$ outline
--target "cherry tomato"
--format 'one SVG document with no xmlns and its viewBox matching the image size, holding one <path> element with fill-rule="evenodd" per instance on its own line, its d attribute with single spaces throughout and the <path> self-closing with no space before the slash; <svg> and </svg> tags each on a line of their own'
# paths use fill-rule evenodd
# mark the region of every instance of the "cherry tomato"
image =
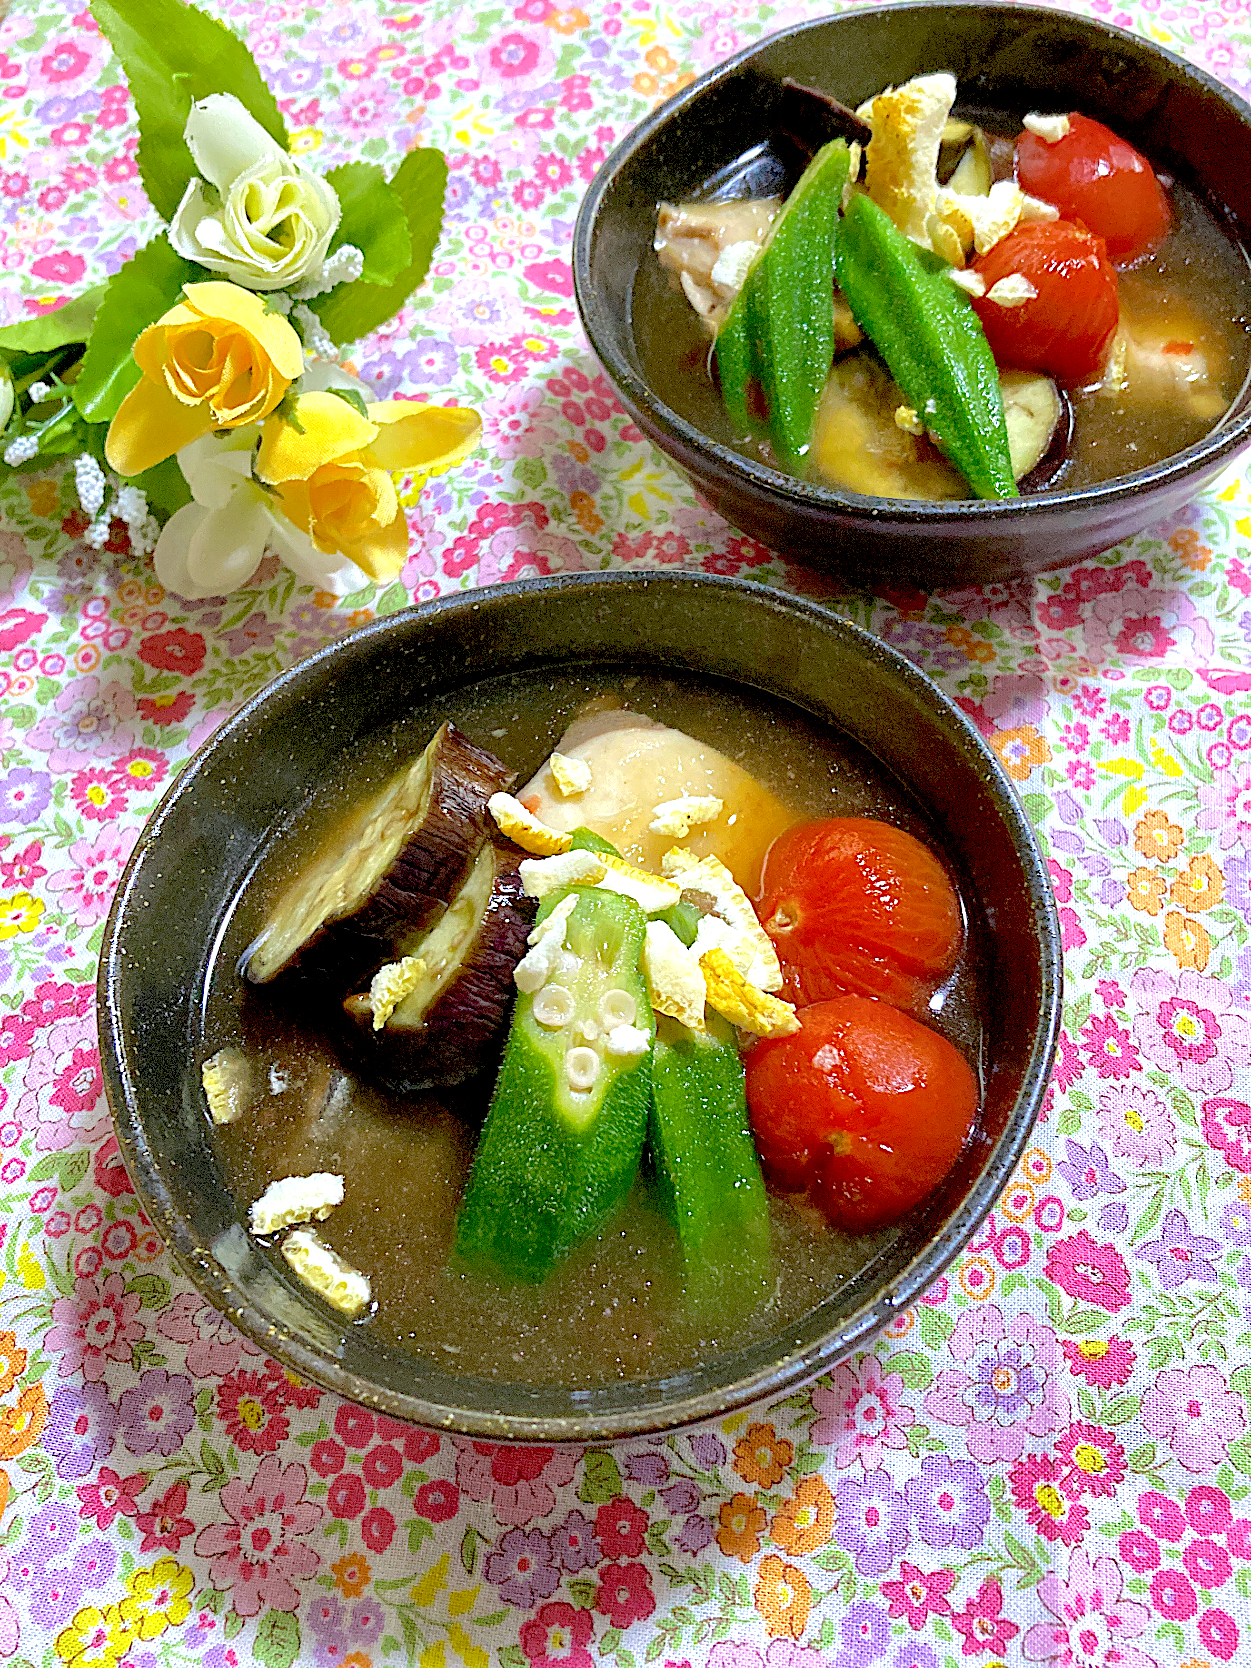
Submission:
<svg viewBox="0 0 1251 1668">
<path fill-rule="evenodd" d="M 1119 319 L 1116 272 L 1108 261 L 1102 240 L 1082 227 L 1063 221 L 1019 225 L 974 262 L 973 269 L 983 277 L 987 292 L 1000 280 L 1019 273 L 1031 283 L 1037 295 L 1021 304 L 1005 306 L 984 296 L 972 301 L 997 362 L 1001 366 L 1044 372 L 1064 384 L 1080 384 L 1097 376 Z"/>
<path fill-rule="evenodd" d="M 935 985 L 954 965 L 961 939 L 960 907 L 947 873 L 932 852 L 914 837 L 886 823 L 865 819 L 833 819 L 796 825 L 780 836 L 767 853 L 758 915 L 782 962 L 785 996 L 802 1007 L 847 992 L 880 998 L 907 1009 L 925 1005 Z"/>
<path fill-rule="evenodd" d="M 813 1199 L 836 1226 L 854 1233 L 900 1220 L 944 1179 L 967 1140 L 978 1105 L 977 1081 L 965 1058 L 942 1036 L 886 1004 L 852 995 L 800 1009 L 799 1032 L 755 1044 L 746 1056 L 746 1091 L 753 1131 L 767 1176 L 786 1188 L 809 1187 Z"/>
<path fill-rule="evenodd" d="M 1021 189 L 1058 207 L 1062 217 L 1082 223 L 1105 242 L 1109 259 L 1118 267 L 1130 264 L 1159 245 L 1167 234 L 1172 220 L 1168 198 L 1146 158 L 1100 123 L 1079 113 L 1069 114 L 1069 132 L 1054 144 L 1027 130 L 1019 136 L 1016 146 L 1016 176 Z"/>
</svg>

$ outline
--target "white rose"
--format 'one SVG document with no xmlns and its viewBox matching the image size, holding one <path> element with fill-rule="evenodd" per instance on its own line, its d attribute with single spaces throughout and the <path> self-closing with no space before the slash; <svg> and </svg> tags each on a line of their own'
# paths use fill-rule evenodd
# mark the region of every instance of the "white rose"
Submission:
<svg viewBox="0 0 1251 1668">
<path fill-rule="evenodd" d="M 176 252 L 251 290 L 279 290 L 320 272 L 342 212 L 336 193 L 325 180 L 284 151 L 232 95 L 214 94 L 192 105 L 183 134 L 202 178 L 191 181 L 173 218 L 168 236 Z"/>
<path fill-rule="evenodd" d="M 190 600 L 229 593 L 248 581 L 269 548 L 301 578 L 337 595 L 346 595 L 367 583 L 367 577 L 354 563 L 322 551 L 285 516 L 273 513 L 268 496 L 252 477 L 252 462 L 260 435 L 259 424 L 206 434 L 178 451 L 177 460 L 194 498 L 175 513 L 162 530 L 153 555 L 157 576 L 164 588 Z"/>
</svg>

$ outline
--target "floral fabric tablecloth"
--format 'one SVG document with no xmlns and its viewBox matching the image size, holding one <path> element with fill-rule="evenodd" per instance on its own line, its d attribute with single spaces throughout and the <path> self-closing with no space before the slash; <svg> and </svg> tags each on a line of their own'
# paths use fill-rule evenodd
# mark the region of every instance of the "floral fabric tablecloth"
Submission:
<svg viewBox="0 0 1251 1668">
<path fill-rule="evenodd" d="M 478 8 L 421 0 L 220 0 L 216 9 L 246 36 L 302 150 L 322 167 L 359 156 L 392 164 L 415 142 L 443 147 L 451 164 L 445 232 L 426 285 L 354 364 L 378 395 L 455 397 L 483 412 L 483 450 L 410 498 L 411 555 L 398 583 L 341 599 L 309 590 L 269 559 L 240 594 L 191 604 L 164 592 L 118 522 L 103 553 L 86 550 L 72 482 L 52 472 L 7 483 L 0 508 L 0 1659 L 50 1668 L 283 1667 L 576 1668 L 661 1662 L 680 1668 L 931 1668 L 1019 1662 L 1111 1668 L 1251 1662 L 1251 947 L 1251 528 L 1246 459 L 1181 517 L 1067 574 L 939 596 L 840 594 L 720 522 L 627 421 L 580 334 L 571 298 L 569 243 L 578 197 L 614 143 L 660 99 L 751 39 L 829 6 L 732 0 L 523 0 Z M 693 1432 L 592 1450 L 512 1449 L 421 1432 L 294 1381 L 202 1302 L 164 1253 L 121 1168 L 101 1090 L 92 987 L 105 912 L 142 822 L 180 765 L 229 712 L 285 665 L 363 620 L 459 588 L 553 571 L 662 564 L 733 573 L 815 594 L 906 652 L 960 702 L 1003 759 L 1045 844 L 1063 925 L 1068 992 L 1058 1066 L 1036 1137 L 989 1221 L 947 1276 L 863 1354 L 800 1394 Z M 16 0 L 0 28 L 0 323 L 26 317 L 110 273 L 148 234 L 129 93 L 91 17 L 48 0 Z M 1248 93 L 1250 0 L 1094 0 L 1089 10 L 1179 51 Z"/>
</svg>

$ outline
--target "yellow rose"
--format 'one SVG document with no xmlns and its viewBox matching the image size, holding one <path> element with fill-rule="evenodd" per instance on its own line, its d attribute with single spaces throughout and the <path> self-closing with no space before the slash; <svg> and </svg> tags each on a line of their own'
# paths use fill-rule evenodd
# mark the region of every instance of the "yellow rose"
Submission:
<svg viewBox="0 0 1251 1668">
<path fill-rule="evenodd" d="M 251 292 L 222 281 L 185 286 L 185 299 L 138 335 L 133 352 L 143 378 L 126 397 L 113 420 L 105 443 L 108 464 L 125 477 L 148 469 L 213 429 L 232 429 L 260 421 L 273 412 L 303 368 L 303 349 L 298 335 L 282 314 L 265 312 L 262 300 Z"/>
<path fill-rule="evenodd" d="M 375 580 L 391 579 L 401 571 L 407 551 L 407 526 L 391 475 L 407 470 L 426 477 L 449 467 L 477 446 L 481 422 L 472 411 L 404 401 L 368 405 L 366 417 L 334 393 L 314 392 L 298 398 L 291 423 L 275 416 L 265 424 L 254 472 L 259 480 L 276 489 L 276 507 L 324 553 L 344 555 Z"/>
</svg>

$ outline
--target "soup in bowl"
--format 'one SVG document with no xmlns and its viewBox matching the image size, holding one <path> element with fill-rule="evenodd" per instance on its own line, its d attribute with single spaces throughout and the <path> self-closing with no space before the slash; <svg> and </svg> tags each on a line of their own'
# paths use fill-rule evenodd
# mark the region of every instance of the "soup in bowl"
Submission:
<svg viewBox="0 0 1251 1668">
<path fill-rule="evenodd" d="M 692 84 L 641 124 L 606 162 L 584 201 L 575 238 L 574 282 L 590 340 L 636 420 L 731 521 L 780 551 L 862 581 L 906 581 L 924 588 L 1005 579 L 1090 555 L 1179 506 L 1251 436 L 1247 319 L 1251 280 L 1243 239 L 1251 210 L 1251 112 L 1234 95 L 1160 48 L 1102 23 L 1022 6 L 899 6 L 841 14 L 774 35 Z M 1083 182 L 1111 171 L 1115 189 L 1103 203 Z"/>
<path fill-rule="evenodd" d="M 102 1058 L 123 1151 L 147 1210 L 196 1284 L 268 1350 L 316 1381 L 399 1416 L 499 1439 L 583 1440 L 657 1429 L 741 1406 L 823 1370 L 913 1301 L 959 1251 L 1009 1179 L 1046 1088 L 1060 998 L 1058 932 L 1045 867 L 1009 781 L 971 724 L 920 674 L 870 636 L 806 603 L 727 579 L 606 574 L 536 582 L 458 597 L 373 624 L 290 670 L 226 725 L 179 779 L 137 846 L 106 933 L 101 990 Z M 715 846 L 755 890 L 759 916 L 775 934 L 794 902 L 776 852 L 829 820 L 882 828 L 932 857 L 934 884 L 956 901 L 950 947 L 906 986 L 860 997 L 814 988 L 803 954 L 784 946 L 776 982 L 747 962 L 736 1009 L 708 979 L 707 1041 L 744 1048 L 752 1124 L 764 1164 L 752 1214 L 733 1225 L 730 1272 L 697 1293 L 690 1247 L 662 1186 L 669 1137 L 650 1132 L 625 1158 L 614 1194 L 537 1268 L 518 1251 L 530 1219 L 509 1231 L 474 1192 L 502 1106 L 507 1131 L 520 1103 L 506 1100 L 515 1031 L 524 1023 L 555 1039 L 575 1111 L 586 1107 L 599 1071 L 618 1084 L 651 1059 L 652 1033 L 674 1044 L 664 979 L 615 963 L 594 1008 L 601 1032 L 576 1035 L 558 1009 L 582 975 L 557 961 L 540 982 L 521 973 L 571 886 L 611 947 L 615 920 L 657 915 L 638 875 L 659 879 L 677 841 L 684 906 L 715 919 L 699 929 L 734 949 L 709 887 L 730 893 L 708 866 Z M 532 832 L 512 822 L 539 927 L 522 901 L 504 976 L 516 1008 L 458 1059 L 386 1034 L 406 995 L 375 977 L 386 955 L 361 952 L 363 895 L 315 913 L 275 952 L 273 930 L 306 880 L 363 843 L 361 812 L 415 765 L 447 721 L 476 756 L 491 755 L 523 796 L 492 783 L 493 824 L 466 865 L 506 871 L 511 798 L 540 830 L 614 819 L 632 899 L 589 877 L 553 890 Z M 973 1086 L 967 1121 L 911 1207 L 859 1215 L 827 1178 L 800 1174 L 762 1061 L 793 1043 L 816 1011 L 857 1005 L 936 1050 Z M 678 794 L 646 808 L 648 826 L 551 788 L 549 760 L 572 720 L 611 740 L 626 712 L 637 737 L 681 733 L 686 787 L 697 756 L 719 795 Z M 566 755 L 598 775 L 601 796 L 621 785 L 589 743 Z M 423 965 L 455 913 L 448 908 L 413 941 Z M 341 1288 L 309 1274 L 308 1244 L 348 1281 Z M 561 956 L 590 942 L 570 904 Z M 664 822 L 662 860 L 649 871 L 650 821 Z M 752 827 L 731 826 L 741 802 Z"/>
</svg>

